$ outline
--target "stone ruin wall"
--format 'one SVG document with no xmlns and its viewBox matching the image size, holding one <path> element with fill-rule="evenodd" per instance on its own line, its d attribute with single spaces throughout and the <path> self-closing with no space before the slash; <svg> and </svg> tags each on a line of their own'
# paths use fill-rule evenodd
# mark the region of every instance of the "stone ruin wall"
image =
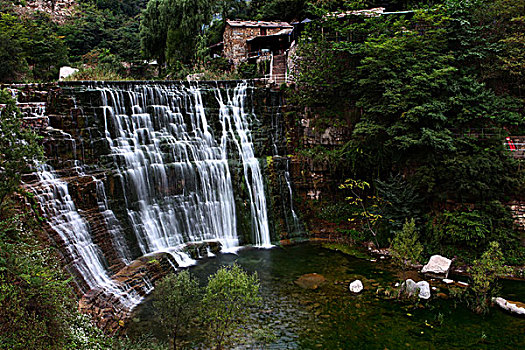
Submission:
<svg viewBox="0 0 525 350">
<path fill-rule="evenodd" d="M 225 58 L 230 59 L 236 64 L 238 64 L 246 58 L 248 54 L 248 45 L 246 41 L 261 35 L 261 27 L 242 27 L 227 25 L 223 36 L 224 48 L 223 54 Z M 282 28 L 278 27 L 270 28 L 272 27 L 265 27 L 268 35 L 277 34 Z"/>
</svg>

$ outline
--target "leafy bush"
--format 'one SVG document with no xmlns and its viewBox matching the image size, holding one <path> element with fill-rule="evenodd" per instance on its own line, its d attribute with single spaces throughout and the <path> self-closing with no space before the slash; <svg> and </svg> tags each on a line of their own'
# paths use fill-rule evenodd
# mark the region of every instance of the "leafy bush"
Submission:
<svg viewBox="0 0 525 350">
<path fill-rule="evenodd" d="M 451 211 L 446 210 L 437 214 L 428 222 L 424 238 L 428 243 L 426 247 L 428 251 L 437 251 L 449 256 L 456 255 L 460 255 L 467 259 L 472 259 L 478 256 L 477 252 L 487 250 L 489 242 L 496 241 L 508 251 L 515 251 L 515 254 L 520 254 L 520 249 L 518 249 L 519 241 L 513 227 L 513 220 L 508 208 L 504 207 L 500 202 L 494 201 L 478 205 L 478 207 L 469 209 L 465 208 Z"/>
<path fill-rule="evenodd" d="M 168 336 L 172 339 L 174 348 L 177 349 L 177 341 L 180 336 L 188 332 L 191 320 L 199 311 L 201 292 L 198 282 L 195 278 L 190 275 L 188 271 L 184 270 L 176 274 L 171 274 L 162 280 L 156 287 L 154 293 L 154 299 L 153 303 L 159 322 Z"/>
<path fill-rule="evenodd" d="M 497 290 L 497 285 L 496 283 L 499 277 L 510 271 L 508 267 L 504 266 L 504 257 L 499 245 L 497 242 L 491 242 L 487 251 L 483 253 L 480 259 L 474 261 L 473 265 L 467 270 L 471 274 L 472 284 L 471 288 L 474 294 L 471 306 L 476 313 L 487 313 L 493 295 L 494 297 Z"/>
<path fill-rule="evenodd" d="M 411 265 L 418 263 L 422 253 L 423 247 L 419 241 L 414 219 L 412 218 L 410 221 L 406 220 L 401 231 L 397 231 L 392 241 L 390 249 L 393 261 L 397 265 L 404 271 Z"/>
<path fill-rule="evenodd" d="M 237 71 L 241 78 L 244 79 L 252 79 L 258 77 L 257 65 L 256 64 L 252 64 L 245 62 L 241 63 L 237 66 Z"/>
<path fill-rule="evenodd" d="M 245 322 L 250 311 L 250 308 L 256 305 L 261 301 L 258 295 L 260 284 L 256 273 L 250 275 L 237 265 L 235 263 L 233 266 L 220 268 L 215 274 L 209 277 L 203 300 L 203 307 L 204 315 L 208 329 L 208 334 L 216 349 L 222 349 L 226 339 Z"/>
<path fill-rule="evenodd" d="M 16 106 L 16 102 L 8 91 L 4 89 L 0 91 L 0 104 L 6 104 L 0 111 L 0 214 L 2 209 L 2 204 L 8 195 L 17 190 L 21 180 L 21 175 L 28 172 L 34 161 L 43 160 L 43 151 L 42 146 L 38 144 L 39 137 L 33 131 L 22 128 L 22 116 L 19 110 Z"/>
<path fill-rule="evenodd" d="M 347 222 L 350 217 L 357 211 L 359 211 L 359 209 L 344 202 L 325 204 L 319 203 L 320 209 L 317 214 L 319 218 L 327 221 L 339 224 Z"/>
</svg>

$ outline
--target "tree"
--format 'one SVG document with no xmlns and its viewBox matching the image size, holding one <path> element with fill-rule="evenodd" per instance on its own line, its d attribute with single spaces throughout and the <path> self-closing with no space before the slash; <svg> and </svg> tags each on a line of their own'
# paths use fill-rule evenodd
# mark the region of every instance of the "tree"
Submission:
<svg viewBox="0 0 525 350">
<path fill-rule="evenodd" d="M 249 313 L 251 307 L 255 306 L 261 301 L 258 295 L 260 284 L 256 273 L 250 275 L 237 265 L 235 265 L 227 267 L 222 267 L 213 275 L 209 277 L 208 283 L 203 300 L 203 308 L 209 329 L 209 334 L 215 345 L 216 349 L 222 349 L 224 344 L 225 339 L 243 323 Z"/>
<path fill-rule="evenodd" d="M 67 63 L 67 49 L 63 41 L 56 33 L 56 25 L 45 15 L 37 15 L 27 18 L 19 18 L 3 12 L 0 16 L 0 63 L 0 82 L 7 82 L 26 81 L 32 79 L 48 81 L 57 78 L 59 66 Z"/>
<path fill-rule="evenodd" d="M 189 63 L 194 57 L 196 40 L 203 31 L 204 27 L 211 22 L 212 14 L 212 4 L 210 0 L 151 0 L 142 15 L 140 30 L 141 47 L 146 58 L 153 58 L 157 59 L 159 66 L 163 66 L 166 62 L 171 65 L 177 62 Z"/>
<path fill-rule="evenodd" d="M 339 185 L 339 189 L 346 189 L 350 190 L 351 196 L 346 197 L 350 205 L 354 205 L 360 207 L 361 211 L 355 214 L 364 222 L 364 226 L 372 235 L 375 241 L 376 247 L 379 248 L 379 243 L 377 239 L 377 227 L 382 216 L 377 213 L 379 199 L 375 196 L 365 196 L 364 191 L 371 187 L 369 183 L 361 180 L 347 179 L 344 184 Z M 354 221 L 356 218 L 349 218 L 349 221 Z M 365 199 L 369 202 L 368 203 L 364 201 Z"/>
<path fill-rule="evenodd" d="M 509 272 L 508 267 L 504 266 L 504 258 L 498 242 L 491 242 L 487 251 L 483 253 L 480 259 L 474 261 L 473 265 L 467 270 L 471 274 L 472 286 L 472 291 L 474 294 L 474 301 L 472 307 L 475 312 L 479 313 L 483 313 L 487 312 L 491 299 L 495 292 L 497 287 L 497 281 L 499 277 Z"/>
<path fill-rule="evenodd" d="M 272 0 L 270 1 L 266 0 L 262 1 L 252 0 L 251 7 L 252 13 L 256 14 L 256 18 L 262 20 L 280 20 L 284 21 L 301 20 L 306 16 L 307 0 Z"/>
<path fill-rule="evenodd" d="M 406 219 L 402 229 L 396 233 L 391 243 L 390 251 L 392 256 L 393 262 L 403 270 L 403 280 L 404 278 L 405 270 L 411 265 L 417 263 L 421 256 L 424 247 L 419 243 L 414 219 L 413 218 L 409 221 Z"/>
<path fill-rule="evenodd" d="M 22 128 L 21 120 L 22 116 L 8 90 L 0 90 L 0 104 L 6 104 L 0 111 L 0 214 L 2 209 L 2 205 L 6 197 L 16 190 L 20 184 L 22 174 L 27 172 L 36 161 L 43 160 L 43 150 L 41 146 L 38 142 L 38 136 L 30 130 Z"/>
<path fill-rule="evenodd" d="M 153 304 L 160 323 L 173 342 L 173 348 L 177 350 L 177 341 L 181 334 L 188 330 L 192 318 L 199 313 L 201 291 L 198 282 L 188 271 L 184 270 L 176 274 L 171 274 L 162 280 L 155 288 Z"/>
<path fill-rule="evenodd" d="M 0 66 L 0 82 L 13 82 L 19 80 L 28 71 L 27 56 L 25 49 L 27 46 L 27 40 L 23 35 L 27 32 L 16 16 L 8 14 L 0 14 L 0 60 L 2 63 Z"/>
<path fill-rule="evenodd" d="M 166 50 L 167 26 L 163 21 L 164 17 L 161 17 L 161 5 L 163 0 L 150 0 L 147 5 L 146 9 L 142 12 L 140 24 L 140 36 L 141 48 L 145 57 L 148 58 L 155 58 L 162 69 L 166 60 Z"/>
</svg>

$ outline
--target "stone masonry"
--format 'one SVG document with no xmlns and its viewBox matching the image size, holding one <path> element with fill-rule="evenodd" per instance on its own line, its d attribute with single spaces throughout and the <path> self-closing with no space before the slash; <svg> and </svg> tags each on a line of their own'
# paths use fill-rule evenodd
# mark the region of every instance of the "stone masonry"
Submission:
<svg viewBox="0 0 525 350">
<path fill-rule="evenodd" d="M 224 57 L 232 60 L 234 64 L 237 64 L 244 60 L 248 57 L 249 49 L 248 40 L 252 39 L 259 36 L 272 35 L 277 33 L 284 29 L 289 29 L 293 28 L 289 23 L 285 22 L 244 21 L 239 21 L 227 20 L 223 38 L 224 44 Z"/>
</svg>

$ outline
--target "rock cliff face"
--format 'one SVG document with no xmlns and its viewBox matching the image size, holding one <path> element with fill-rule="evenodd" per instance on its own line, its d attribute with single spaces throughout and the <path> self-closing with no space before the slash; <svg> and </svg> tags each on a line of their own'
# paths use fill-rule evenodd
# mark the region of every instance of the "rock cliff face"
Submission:
<svg viewBox="0 0 525 350">
<path fill-rule="evenodd" d="M 17 13 L 22 15 L 39 11 L 46 13 L 50 15 L 51 19 L 59 23 L 63 23 L 74 13 L 75 7 L 77 4 L 77 0 L 27 0 L 25 5 L 16 5 L 14 9 Z"/>
<path fill-rule="evenodd" d="M 11 86 L 17 92 L 19 104 L 25 115 L 24 124 L 40 134 L 50 168 L 38 173 L 25 175 L 23 182 L 45 202 L 51 197 L 56 203 L 44 209 L 44 216 L 54 212 L 56 219 L 48 218 L 47 231 L 62 253 L 64 266 L 75 275 L 79 294 L 81 298 L 80 307 L 82 311 L 93 315 L 101 327 L 112 333 L 118 331 L 129 316 L 135 302 L 151 291 L 155 281 L 177 266 L 185 266 L 187 259 L 203 257 L 217 248 L 207 240 L 204 246 L 178 247 L 178 254 L 157 253 L 143 256 L 148 251 L 136 229 L 149 221 L 138 222 L 132 214 L 135 210 L 140 213 L 140 199 L 134 204 L 140 190 L 123 180 L 132 169 L 123 169 L 119 162 L 127 153 L 115 154 L 115 148 L 128 140 L 118 137 L 120 128 L 108 114 L 108 104 L 100 88 L 106 88 L 110 91 L 130 91 L 148 83 L 140 82 L 117 82 L 110 85 L 86 83 L 64 83 L 60 85 L 27 85 Z M 248 87 L 244 109 L 250 113 L 250 127 L 254 151 L 263 175 L 271 240 L 301 234 L 302 228 L 293 206 L 293 188 L 286 140 L 285 123 L 280 112 L 281 94 L 271 89 Z M 250 200 L 254 194 L 245 180 L 255 170 L 244 167 L 240 150 L 232 139 L 225 144 L 229 148 L 228 166 L 233 188 L 236 216 L 235 231 L 241 244 L 254 243 L 253 228 L 254 223 Z M 233 96 L 233 90 L 240 82 L 202 82 L 198 87 L 183 83 L 155 83 L 159 85 L 178 84 L 181 92 L 198 88 L 201 94 L 205 114 L 214 138 L 222 133 L 221 106 L 217 98 L 218 90 L 225 96 Z M 179 171 L 175 161 L 174 166 L 165 165 L 167 182 L 148 183 L 151 191 L 161 198 L 178 198 L 199 184 Z M 163 136 L 153 133 L 160 130 L 159 119 L 153 119 L 153 124 L 143 128 L 151 128 L 150 133 L 139 134 L 146 138 L 155 135 L 158 140 L 153 142 L 145 141 L 144 152 L 155 144 L 163 153 L 172 151 L 177 145 L 163 142 Z M 138 123 L 144 117 L 137 113 L 131 94 L 123 93 L 122 109 Z M 83 260 L 97 266 L 103 276 L 92 276 L 81 269 Z M 62 231 L 85 230 L 85 237 L 76 243 Z M 147 113 L 158 113 L 158 106 L 171 102 L 158 100 L 146 103 Z M 190 123 L 191 112 L 181 110 L 185 123 Z M 191 98 L 180 105 L 189 111 Z M 199 230 L 200 222 L 193 222 L 195 230 Z M 181 242 L 193 240 L 183 235 Z M 82 246 L 78 251 L 70 247 Z M 162 206 L 162 201 L 157 201 L 155 205 Z"/>
</svg>

